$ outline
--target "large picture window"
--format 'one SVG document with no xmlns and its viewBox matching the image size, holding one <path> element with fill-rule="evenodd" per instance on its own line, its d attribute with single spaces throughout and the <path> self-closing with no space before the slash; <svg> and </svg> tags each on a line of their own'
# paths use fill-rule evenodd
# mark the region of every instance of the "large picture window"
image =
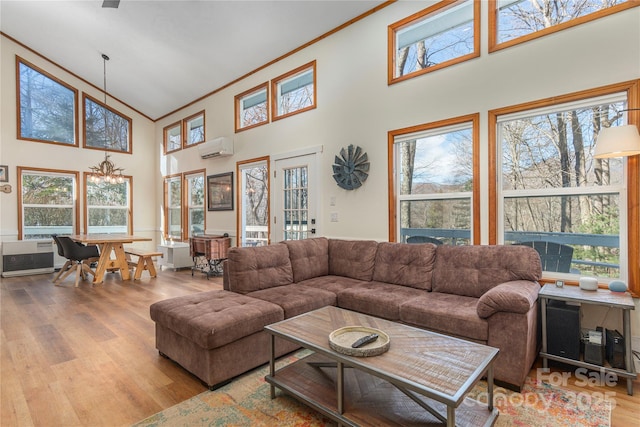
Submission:
<svg viewBox="0 0 640 427">
<path fill-rule="evenodd" d="M 272 103 L 272 119 L 275 120 L 316 108 L 316 62 L 313 61 L 274 79 L 271 83 L 272 87 L 271 94 L 274 100 Z"/>
<path fill-rule="evenodd" d="M 389 26 L 388 31 L 388 80 L 390 84 L 445 67 L 479 56 L 480 52 L 479 36 L 480 2 L 471 0 L 461 0 L 455 1 L 445 0 Z"/>
<path fill-rule="evenodd" d="M 18 125 L 18 138 L 36 141 L 57 143 L 78 146 L 76 113 L 78 101 L 78 91 L 62 82 L 40 69 L 16 56 L 16 63 L 18 88 L 17 92 L 19 116 Z"/>
<path fill-rule="evenodd" d="M 391 240 L 410 243 L 431 242 L 437 244 L 470 244 L 478 240 L 479 234 L 472 231 L 478 214 L 477 201 L 477 172 L 475 155 L 477 157 L 477 114 L 440 122 L 428 124 L 391 132 L 394 159 L 396 174 L 393 186 L 394 190 L 396 227 L 393 232 L 397 237 Z"/>
<path fill-rule="evenodd" d="M 131 138 L 132 120 L 112 109 L 103 103 L 85 94 L 83 100 L 85 114 L 84 127 L 85 138 L 84 143 L 84 147 L 89 148 L 94 148 L 109 151 L 132 153 Z"/>
<path fill-rule="evenodd" d="M 564 29 L 600 18 L 633 7 L 640 6 L 640 2 L 633 0 L 564 0 L 560 2 L 553 0 L 494 0 L 489 2 L 489 25 L 490 29 L 489 50 L 493 51 L 547 35 Z"/>
<path fill-rule="evenodd" d="M 78 172 L 35 169 L 18 167 L 19 221 L 19 239 L 49 239 L 52 234 L 76 234 L 78 230 L 78 203 L 77 199 L 78 189 Z"/>
<path fill-rule="evenodd" d="M 499 241 L 507 244 L 516 243 L 544 242 L 555 251 L 565 251 L 570 260 L 566 264 L 547 266 L 546 270 L 552 277 L 564 274 L 626 279 L 627 249 L 627 219 L 625 160 L 621 158 L 597 159 L 593 157 L 596 138 L 601 128 L 626 124 L 627 97 L 625 92 L 587 97 L 565 102 L 559 100 L 546 102 L 531 108 L 516 108 L 513 112 L 495 115 L 497 144 L 498 202 L 497 228 Z M 539 249 L 544 267 L 546 258 L 552 255 Z"/>
<path fill-rule="evenodd" d="M 132 221 L 133 214 L 132 209 L 132 181 L 131 177 L 125 177 L 124 182 L 114 184 L 103 182 L 97 183 L 91 182 L 88 178 L 90 174 L 86 172 L 84 177 L 85 187 L 85 233 L 112 233 L 133 234 Z"/>
</svg>

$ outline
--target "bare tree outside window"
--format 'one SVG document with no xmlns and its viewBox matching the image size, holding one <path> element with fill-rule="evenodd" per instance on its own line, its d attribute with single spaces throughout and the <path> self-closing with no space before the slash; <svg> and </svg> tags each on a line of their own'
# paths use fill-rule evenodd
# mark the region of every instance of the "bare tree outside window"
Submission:
<svg viewBox="0 0 640 427">
<path fill-rule="evenodd" d="M 520 38 L 547 29 L 570 23 L 579 18 L 588 16 L 609 9 L 613 12 L 624 6 L 631 6 L 633 2 L 629 0 L 502 0 L 496 2 L 498 8 L 497 21 L 497 43 L 502 43 Z"/>
<path fill-rule="evenodd" d="M 623 184 L 623 164 L 620 158 L 596 159 L 592 156 L 596 138 L 602 126 L 621 124 L 621 112 L 624 108 L 624 102 L 599 104 L 594 100 L 594 104 L 580 107 L 560 106 L 550 112 L 500 121 L 498 131 L 500 137 L 502 178 L 505 241 L 530 240 L 538 232 L 538 240 L 548 240 L 568 244 L 574 248 L 574 271 L 612 277 L 619 277 L 620 247 L 617 240 L 620 232 L 620 189 Z"/>
<path fill-rule="evenodd" d="M 269 216 L 268 173 L 268 168 L 266 164 L 258 164 L 250 165 L 241 169 L 241 177 L 242 181 L 241 190 L 243 193 L 241 198 L 242 214 L 242 228 L 241 232 L 243 235 L 242 244 L 245 246 L 259 246 L 268 244 Z"/>
<path fill-rule="evenodd" d="M 19 137 L 25 139 L 60 143 L 72 145 L 77 145 L 76 138 L 76 119 L 77 91 L 44 74 L 37 69 L 18 59 L 19 81 Z"/>
</svg>

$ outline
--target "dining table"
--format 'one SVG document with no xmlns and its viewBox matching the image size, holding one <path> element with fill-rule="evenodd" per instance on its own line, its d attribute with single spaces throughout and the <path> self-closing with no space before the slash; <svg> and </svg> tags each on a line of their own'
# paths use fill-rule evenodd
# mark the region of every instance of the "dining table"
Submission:
<svg viewBox="0 0 640 427">
<path fill-rule="evenodd" d="M 106 271 L 119 270 L 122 280 L 129 280 L 131 277 L 127 258 L 125 253 L 124 244 L 142 241 L 151 241 L 151 238 L 144 237 L 126 234 L 81 234 L 68 236 L 74 241 L 88 245 L 98 245 L 100 254 L 93 281 L 95 284 L 103 282 Z"/>
</svg>

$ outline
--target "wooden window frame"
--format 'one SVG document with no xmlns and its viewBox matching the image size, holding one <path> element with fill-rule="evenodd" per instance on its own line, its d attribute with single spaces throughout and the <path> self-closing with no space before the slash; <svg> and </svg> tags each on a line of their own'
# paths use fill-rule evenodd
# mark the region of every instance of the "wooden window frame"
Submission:
<svg viewBox="0 0 640 427">
<path fill-rule="evenodd" d="M 188 227 L 190 223 L 189 218 L 189 209 L 190 205 L 189 200 L 190 195 L 187 191 L 189 188 L 188 181 L 189 177 L 196 175 L 202 175 L 204 196 L 203 198 L 204 226 L 203 234 L 206 232 L 207 212 L 207 192 L 206 169 L 199 169 L 182 173 L 182 207 L 181 205 L 183 227 L 182 228 L 182 239 L 186 241 L 192 236 L 189 236 L 190 231 Z"/>
<path fill-rule="evenodd" d="M 489 244 L 497 244 L 499 231 L 497 226 L 498 222 L 498 170 L 497 125 L 498 117 L 507 114 L 582 100 L 610 94 L 626 92 L 627 96 L 627 108 L 633 110 L 628 112 L 628 123 L 633 125 L 640 126 L 640 111 L 632 109 L 640 109 L 640 79 L 559 96 L 548 98 L 489 111 L 488 115 L 489 179 Z M 627 274 L 629 291 L 636 297 L 640 296 L 640 264 L 631 260 L 640 260 L 640 249 L 637 244 L 640 240 L 640 179 L 640 155 L 627 157 L 626 193 L 627 201 L 627 249 L 628 257 Z M 552 282 L 556 280 L 543 277 L 542 282 Z M 565 281 L 569 284 L 577 285 L 578 281 Z"/>
<path fill-rule="evenodd" d="M 88 234 L 89 223 L 88 213 L 89 209 L 88 200 L 88 192 L 89 178 L 92 174 L 89 172 L 83 172 L 83 186 L 84 190 L 83 199 L 83 233 Z M 123 175 L 124 182 L 128 182 L 129 188 L 127 222 L 127 233 L 131 235 L 133 232 L 133 177 L 129 175 Z"/>
<path fill-rule="evenodd" d="M 182 174 L 177 174 L 168 175 L 163 177 L 163 211 L 164 215 L 163 224 L 163 235 L 166 240 L 175 240 L 175 238 L 169 234 L 169 208 L 168 204 L 169 196 L 169 181 L 178 178 L 181 186 L 179 199 L 180 201 L 180 215 L 181 223 L 180 236 L 179 240 L 181 241 L 183 236 L 184 224 L 182 223 L 183 219 L 183 213 L 184 209 L 183 202 L 183 194 L 184 194 Z"/>
<path fill-rule="evenodd" d="M 133 146 L 132 129 L 133 127 L 131 118 L 121 113 L 117 110 L 107 105 L 103 102 L 83 92 L 82 102 L 83 144 L 83 148 L 88 149 L 112 152 L 117 153 L 123 153 L 132 154 L 133 150 Z M 107 111 L 125 120 L 128 124 L 127 139 L 127 151 L 123 150 L 106 147 L 96 147 L 87 145 L 87 138 L 86 131 L 87 133 L 86 114 L 86 103 L 87 99 L 103 108 Z"/>
<path fill-rule="evenodd" d="M 265 163 L 267 170 L 267 191 L 268 199 L 266 203 L 267 205 L 268 216 L 270 219 L 271 211 L 270 205 L 271 197 L 271 183 L 270 156 L 259 157 L 236 162 L 236 183 L 235 187 L 237 204 L 236 217 L 236 226 L 237 246 L 242 246 L 242 232 L 241 228 L 242 224 L 242 214 L 244 207 L 244 200 L 242 192 L 242 170 L 244 165 L 252 164 Z M 267 228 L 268 244 L 270 244 L 271 228 L 271 221 L 268 221 Z"/>
<path fill-rule="evenodd" d="M 17 55 L 15 64 L 16 76 L 16 128 L 17 134 L 16 138 L 19 140 L 53 144 L 69 147 L 79 147 L 79 130 L 78 115 L 79 91 L 75 88 L 65 82 Z M 74 143 L 72 144 L 62 142 L 23 137 L 22 135 L 21 112 L 21 97 L 20 74 L 20 63 L 39 73 L 62 86 L 73 92 L 74 96 L 73 108 L 74 124 Z"/>
<path fill-rule="evenodd" d="M 163 128 L 163 154 L 168 154 L 182 150 L 183 146 L 183 138 L 184 140 L 182 121 L 177 121 Z M 171 150 L 168 149 L 168 135 L 169 131 L 178 126 L 180 126 L 180 139 L 181 137 L 180 145 L 178 148 Z"/>
<path fill-rule="evenodd" d="M 612 6 L 556 25 L 503 42 L 498 43 L 498 17 L 499 11 L 497 5 L 498 0 L 489 0 L 489 10 L 488 14 L 489 26 L 489 53 L 493 52 L 513 46 L 517 45 L 564 30 L 589 22 L 629 9 L 640 6 L 640 2 L 632 0 L 628 2 Z"/>
<path fill-rule="evenodd" d="M 265 82 L 261 84 L 245 91 L 239 94 L 234 97 L 235 115 L 235 133 L 261 126 L 270 122 L 270 110 L 271 106 L 270 103 L 269 82 Z M 258 123 L 251 124 L 246 126 L 242 126 L 242 121 L 241 116 L 243 111 L 241 107 L 242 100 L 250 95 L 260 92 L 260 91 L 264 90 L 266 94 L 266 110 L 267 116 L 265 120 Z"/>
<path fill-rule="evenodd" d="M 277 77 L 271 80 L 271 120 L 272 122 L 317 108 L 317 76 L 316 61 L 314 60 L 310 62 Z M 280 82 L 291 77 L 309 70 L 309 69 L 313 70 L 313 104 L 298 110 L 283 114 L 278 114 L 279 97 L 277 88 Z"/>
<path fill-rule="evenodd" d="M 43 168 L 39 168 L 22 166 L 17 166 L 17 190 L 18 228 L 18 240 L 24 240 L 23 223 L 24 225 L 23 212 L 22 185 L 22 172 L 30 172 L 46 174 L 52 173 L 71 176 L 75 179 L 74 187 L 73 218 L 73 233 L 78 234 L 80 228 L 79 225 L 80 220 L 79 199 L 79 181 L 80 175 L 78 171 L 63 170 Z"/>
<path fill-rule="evenodd" d="M 394 84 L 403 81 L 448 67 L 480 56 L 480 31 L 481 23 L 480 21 L 481 1 L 473 0 L 474 13 L 474 47 L 473 52 L 456 58 L 451 59 L 433 66 L 421 69 L 402 76 L 395 76 L 397 54 L 396 53 L 396 32 L 419 21 L 439 14 L 467 1 L 468 0 L 444 0 L 388 26 L 388 85 Z"/>
<path fill-rule="evenodd" d="M 193 147 L 206 141 L 206 119 L 205 110 L 200 111 L 187 117 L 182 120 L 182 134 L 181 138 L 182 148 L 188 148 Z M 200 141 L 189 143 L 187 136 L 189 132 L 188 125 L 189 122 L 195 119 L 200 116 L 202 116 L 203 124 L 203 139 Z"/>
<path fill-rule="evenodd" d="M 471 234 L 472 245 L 480 244 L 480 156 L 479 113 L 472 114 L 438 121 L 390 131 L 388 133 L 387 153 L 388 161 L 388 202 L 389 224 L 389 242 L 398 242 L 397 229 L 398 213 L 396 212 L 397 198 L 395 191 L 397 187 L 397 178 L 394 172 L 396 169 L 395 164 L 396 164 L 394 144 L 396 138 L 403 135 L 415 133 L 467 123 L 470 123 L 472 128 L 473 172 L 472 199 L 471 203 L 472 207 L 471 218 L 472 227 Z"/>
</svg>

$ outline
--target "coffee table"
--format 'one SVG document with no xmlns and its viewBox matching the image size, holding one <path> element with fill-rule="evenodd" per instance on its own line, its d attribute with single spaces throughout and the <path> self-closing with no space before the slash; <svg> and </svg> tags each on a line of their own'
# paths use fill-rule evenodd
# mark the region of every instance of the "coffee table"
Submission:
<svg viewBox="0 0 640 427">
<path fill-rule="evenodd" d="M 493 363 L 499 351 L 494 348 L 351 311 L 329 306 L 269 325 L 264 328 L 271 336 L 270 373 L 264 378 L 271 386 L 271 398 L 276 398 L 276 387 L 342 425 L 352 426 L 365 425 L 440 425 L 455 426 L 458 419 L 458 425 L 492 426 L 499 414 L 493 407 Z M 381 355 L 370 357 L 347 356 L 330 349 L 328 336 L 331 332 L 345 326 L 364 326 L 382 330 L 390 336 L 390 349 Z M 275 364 L 275 338 L 291 341 L 311 351 L 311 355 L 277 370 Z M 482 404 L 465 396 L 486 373 L 487 380 L 487 404 Z"/>
</svg>

